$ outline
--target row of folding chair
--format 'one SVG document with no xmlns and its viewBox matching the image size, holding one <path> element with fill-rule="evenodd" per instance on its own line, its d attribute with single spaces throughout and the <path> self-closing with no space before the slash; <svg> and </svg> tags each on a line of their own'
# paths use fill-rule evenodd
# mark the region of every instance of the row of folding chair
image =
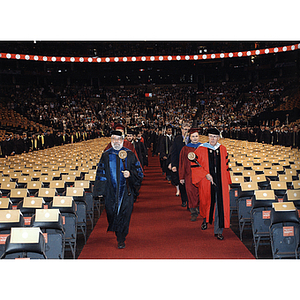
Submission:
<svg viewBox="0 0 300 300">
<path fill-rule="evenodd" d="M 250 174 L 246 172 L 242 173 L 238 173 L 232 172 L 231 175 L 232 183 L 230 192 L 231 206 L 231 212 L 237 211 L 236 201 L 237 199 L 237 189 L 241 183 L 248 182 L 257 182 L 258 187 L 261 189 L 273 189 L 278 197 L 282 197 L 286 190 L 291 189 L 300 189 L 300 181 L 298 176 L 295 176 L 283 174 L 274 174 L 274 177 L 270 178 L 267 174 L 256 174 L 252 173 Z"/>
<path fill-rule="evenodd" d="M 255 190 L 272 190 L 280 202 L 283 200 L 285 194 L 290 190 L 300 190 L 300 180 L 294 181 L 271 181 L 266 179 L 265 175 L 259 175 L 254 179 L 250 177 L 250 182 L 248 178 L 241 176 L 232 176 L 232 183 L 230 191 L 230 204 L 231 216 L 236 212 L 238 217 L 240 236 L 241 241 L 242 237 L 245 226 L 248 226 L 248 230 L 251 225 L 250 210 L 251 212 L 251 198 Z"/>
<path fill-rule="evenodd" d="M 89 220 L 92 230 L 94 225 L 95 209 L 98 211 L 98 218 L 100 215 L 100 204 L 98 200 L 93 199 L 92 194 L 97 164 L 99 160 L 103 150 L 107 144 L 109 139 L 105 138 L 74 144 L 70 147 L 69 145 L 61 146 L 32 153 L 28 153 L 0 160 L 0 194 L 2 191 L 2 198 L 0 198 L 0 210 L 23 211 L 22 216 L 26 228 L 34 220 L 32 215 L 29 217 L 24 213 L 29 211 L 30 203 L 43 203 L 39 209 L 50 209 L 55 208 L 54 204 L 58 201 L 67 202 L 72 200 L 71 208 L 61 204 L 59 208 L 64 224 L 64 244 L 65 250 L 70 250 L 74 259 L 76 254 L 76 241 L 78 234 L 82 234 L 86 244 L 87 234 L 87 225 Z M 0 234 L 0 244 L 4 245 L 9 233 L 7 231 L 2 237 Z M 47 249 L 49 244 L 45 243 Z M 49 251 L 45 253 L 49 255 Z M 63 258 L 62 254 L 59 258 Z"/>
<path fill-rule="evenodd" d="M 74 187 L 68 187 L 66 195 L 68 197 L 72 197 L 76 204 L 77 221 L 76 223 L 79 230 L 78 233 L 83 235 L 84 243 L 86 243 L 87 233 L 88 217 L 90 222 L 93 230 L 94 214 L 94 202 L 99 200 L 94 200 L 91 192 L 85 192 L 83 187 L 78 188 Z M 48 205 L 53 199 L 57 198 L 63 198 L 63 196 L 57 196 L 56 189 L 45 188 L 38 191 L 37 197 L 29 197 L 29 192 L 25 189 L 17 189 L 13 190 L 9 198 L 0 198 L 4 204 L 4 200 L 8 200 L 12 204 L 12 208 L 16 209 L 25 202 L 31 201 L 35 201 L 35 199 L 41 199 Z M 84 182 L 88 184 L 90 182 Z"/>
<path fill-rule="evenodd" d="M 278 237 L 274 238 L 274 223 L 287 223 L 289 219 L 284 219 L 285 215 L 281 213 L 280 221 L 276 222 L 272 221 L 272 214 L 276 213 L 271 208 L 278 208 L 278 212 L 293 211 L 293 214 L 297 214 L 297 223 L 299 223 L 299 213 L 298 209 L 300 206 L 300 190 L 288 190 L 284 196 L 282 201 L 278 201 L 278 197 L 275 195 L 274 190 L 256 190 L 251 199 L 252 204 L 250 214 L 254 248 L 256 259 L 258 256 L 258 249 L 262 240 L 266 245 L 271 243 L 272 253 L 274 258 L 288 257 L 294 257 L 296 252 L 299 254 L 297 241 L 293 238 L 289 238 L 278 241 Z M 292 249 L 292 251 L 285 251 L 278 249 L 279 245 L 275 246 L 274 243 L 282 243 L 286 249 Z M 296 244 L 292 244 L 294 248 L 288 247 L 285 243 L 292 245 L 291 241 Z M 299 240 L 299 235 L 295 234 L 297 239 Z M 281 228 L 284 224 L 280 224 Z"/>
<path fill-rule="evenodd" d="M 278 245 L 274 247 L 275 239 L 273 233 L 271 229 L 272 212 L 272 204 L 275 203 L 280 205 L 286 201 L 289 203 L 297 203 L 300 198 L 300 156 L 298 150 L 280 146 L 265 145 L 258 143 L 252 143 L 244 141 L 237 141 L 227 140 L 225 142 L 229 155 L 229 166 L 232 182 L 230 190 L 230 207 L 231 217 L 237 215 L 239 226 L 240 238 L 242 241 L 244 229 L 252 230 L 254 248 L 256 257 L 258 257 L 259 244 L 271 244 L 272 252 L 274 258 L 281 257 L 298 257 L 294 250 L 285 255 L 282 251 L 277 249 Z M 295 228 L 295 235 L 298 240 L 299 236 Z M 282 239 L 279 243 L 283 244 L 285 243 Z"/>
<path fill-rule="evenodd" d="M 9 237 L 17 227 L 24 232 L 30 227 L 38 227 L 42 233 L 45 240 L 45 245 L 44 256 L 48 258 L 64 258 L 65 248 L 66 244 L 72 252 L 73 258 L 75 258 L 76 244 L 77 219 L 76 210 L 76 205 L 74 201 L 71 197 L 59 197 L 51 202 L 49 206 L 40 198 L 31 197 L 18 204 L 18 209 L 12 209 L 8 198 L 2 200 L 8 200 L 7 208 L 3 209 L 4 205 L 1 206 L 0 213 L 0 255 L 9 258 L 23 257 L 25 252 L 36 252 L 29 250 L 27 243 L 30 241 L 24 239 L 22 243 L 21 240 L 12 242 Z M 29 256 L 32 258 L 39 258 L 36 253 Z M 36 249 L 37 245 L 32 245 L 32 249 Z M 19 245 L 11 245 L 11 243 L 16 243 Z M 24 243 L 26 243 L 26 247 L 22 248 Z M 25 235 L 30 234 L 25 232 Z"/>
<path fill-rule="evenodd" d="M 94 211 L 94 206 L 92 194 L 89 181 L 84 182 L 79 182 L 81 183 L 80 187 L 67 187 L 65 196 L 72 197 L 77 205 L 77 210 L 78 220 L 77 225 L 84 238 L 84 242 L 86 242 L 87 234 L 87 217 L 91 223 L 93 229 Z M 13 204 L 13 208 L 16 208 L 18 203 L 22 201 L 27 198 L 31 198 L 28 190 L 24 188 L 18 189 L 12 189 L 8 196 L 10 200 Z M 55 188 L 40 188 L 35 196 L 40 198 L 47 203 L 51 202 L 55 196 L 59 196 Z"/>
</svg>

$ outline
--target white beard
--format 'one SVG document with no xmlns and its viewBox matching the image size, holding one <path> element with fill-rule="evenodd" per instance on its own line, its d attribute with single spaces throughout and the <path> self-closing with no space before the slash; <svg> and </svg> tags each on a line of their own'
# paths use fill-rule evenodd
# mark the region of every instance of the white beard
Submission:
<svg viewBox="0 0 300 300">
<path fill-rule="evenodd" d="M 123 140 L 120 145 L 116 145 L 115 143 L 111 143 L 111 144 L 113 148 L 113 149 L 118 151 L 119 150 L 123 147 Z"/>
</svg>

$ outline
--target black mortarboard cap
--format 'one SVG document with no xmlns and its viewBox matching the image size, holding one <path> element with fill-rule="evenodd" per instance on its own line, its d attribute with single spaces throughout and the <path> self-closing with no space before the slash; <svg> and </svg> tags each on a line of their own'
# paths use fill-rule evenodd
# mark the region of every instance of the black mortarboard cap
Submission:
<svg viewBox="0 0 300 300">
<path fill-rule="evenodd" d="M 207 130 L 207 134 L 219 135 L 218 136 L 220 135 L 220 131 L 216 128 L 210 128 Z"/>
</svg>

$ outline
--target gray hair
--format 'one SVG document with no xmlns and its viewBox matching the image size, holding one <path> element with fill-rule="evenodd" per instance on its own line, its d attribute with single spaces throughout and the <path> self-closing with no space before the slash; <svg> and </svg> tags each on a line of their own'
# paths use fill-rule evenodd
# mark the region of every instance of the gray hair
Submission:
<svg viewBox="0 0 300 300">
<path fill-rule="evenodd" d="M 189 122 L 185 121 L 183 121 L 181 127 L 181 128 L 186 127 L 191 127 L 191 124 Z"/>
</svg>

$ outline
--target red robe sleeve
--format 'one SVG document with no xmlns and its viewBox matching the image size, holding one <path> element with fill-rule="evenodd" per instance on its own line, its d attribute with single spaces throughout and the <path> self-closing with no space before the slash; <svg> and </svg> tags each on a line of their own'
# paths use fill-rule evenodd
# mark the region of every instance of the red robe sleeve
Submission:
<svg viewBox="0 0 300 300">
<path fill-rule="evenodd" d="M 203 147 L 198 147 L 194 153 L 198 156 L 197 160 L 201 167 L 197 164 L 193 162 L 191 162 L 192 178 L 192 182 L 195 186 L 199 187 L 200 185 L 200 181 L 205 178 L 206 175 L 209 174 L 209 169 L 207 153 L 207 149 Z"/>
</svg>

